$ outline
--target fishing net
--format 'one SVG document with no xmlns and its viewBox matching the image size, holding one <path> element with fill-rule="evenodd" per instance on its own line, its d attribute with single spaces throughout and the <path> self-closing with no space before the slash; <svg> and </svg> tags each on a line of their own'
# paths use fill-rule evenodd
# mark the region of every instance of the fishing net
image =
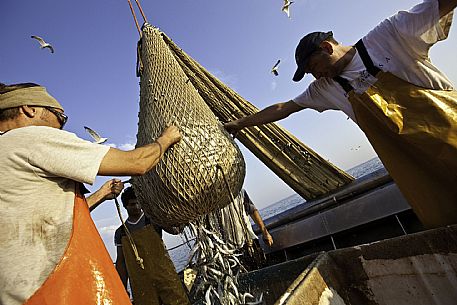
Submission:
<svg viewBox="0 0 457 305">
<path fill-rule="evenodd" d="M 163 38 L 163 34 L 156 28 L 145 23 L 142 30 L 142 38 L 139 43 L 139 61 L 141 81 L 140 86 L 140 105 L 137 147 L 153 142 L 167 126 L 172 124 L 178 127 L 183 137 L 181 141 L 168 150 L 156 167 L 145 175 L 134 179 L 134 190 L 145 212 L 157 223 L 164 226 L 175 226 L 185 224 L 203 215 L 227 205 L 231 199 L 231 195 L 236 196 L 241 189 L 245 174 L 245 164 L 240 150 L 199 94 L 176 60 Z"/>
</svg>

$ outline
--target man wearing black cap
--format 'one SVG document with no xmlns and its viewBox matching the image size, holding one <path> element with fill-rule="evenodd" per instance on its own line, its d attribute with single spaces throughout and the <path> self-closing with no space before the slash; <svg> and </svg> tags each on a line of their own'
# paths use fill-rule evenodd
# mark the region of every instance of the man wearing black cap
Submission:
<svg viewBox="0 0 457 305">
<path fill-rule="evenodd" d="M 277 121 L 303 109 L 310 108 L 320 112 L 331 109 L 344 111 L 363 130 L 388 171 L 424 225 L 428 227 L 437 227 L 457 222 L 457 124 L 457 94 L 448 78 L 432 64 L 428 55 L 429 50 L 436 42 L 446 39 L 452 22 L 453 11 L 457 4 L 457 0 L 427 0 L 407 11 L 400 12 L 382 22 L 353 46 L 343 46 L 334 39 L 332 32 L 313 32 L 302 38 L 296 49 L 295 57 L 298 68 L 292 80 L 300 81 L 307 72 L 316 78 L 302 94 L 290 101 L 270 106 L 255 114 L 225 124 L 227 131 L 234 133 L 243 128 Z"/>
</svg>

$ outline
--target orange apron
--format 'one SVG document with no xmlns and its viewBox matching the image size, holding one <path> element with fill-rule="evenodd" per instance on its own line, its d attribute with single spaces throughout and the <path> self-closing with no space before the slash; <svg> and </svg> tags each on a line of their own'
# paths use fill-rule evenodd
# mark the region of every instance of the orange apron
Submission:
<svg viewBox="0 0 457 305">
<path fill-rule="evenodd" d="M 428 89 L 416 86 L 374 66 L 362 42 L 358 41 L 356 47 L 369 73 L 379 79 L 362 94 L 357 94 L 353 91 L 348 82 L 340 77 L 335 78 L 349 94 L 349 100 L 355 113 L 358 125 L 362 129 L 393 179 L 424 226 L 430 228 L 457 223 L 457 91 L 452 91 Z"/>
<path fill-rule="evenodd" d="M 110 305 L 126 305 L 131 303 L 123 285 L 114 267 L 113 263 L 91 218 L 85 198 L 77 192 L 75 197 L 72 233 L 66 250 L 59 263 L 43 284 L 24 304 L 29 305 L 60 305 L 64 304 L 73 305 L 93 305 L 97 304 Z"/>
</svg>

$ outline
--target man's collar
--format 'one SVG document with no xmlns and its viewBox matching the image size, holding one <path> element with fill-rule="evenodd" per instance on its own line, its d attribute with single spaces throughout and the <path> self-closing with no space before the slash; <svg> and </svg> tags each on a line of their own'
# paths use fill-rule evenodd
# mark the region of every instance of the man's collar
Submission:
<svg viewBox="0 0 457 305">
<path fill-rule="evenodd" d="M 128 219 L 131 217 L 127 218 L 126 222 L 128 222 L 130 224 L 134 225 L 138 223 L 144 216 L 145 215 L 144 212 L 142 212 L 138 219 L 136 221 L 132 221 Z"/>
</svg>

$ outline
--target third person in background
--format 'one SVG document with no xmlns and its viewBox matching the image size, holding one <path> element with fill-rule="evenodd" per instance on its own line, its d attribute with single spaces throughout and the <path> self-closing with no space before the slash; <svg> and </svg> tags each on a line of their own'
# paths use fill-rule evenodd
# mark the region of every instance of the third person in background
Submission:
<svg viewBox="0 0 457 305">
<path fill-rule="evenodd" d="M 190 303 L 183 285 L 180 280 L 161 238 L 163 228 L 153 223 L 144 213 L 139 203 L 132 187 L 125 189 L 121 196 L 122 203 L 128 214 L 128 218 L 125 222 L 125 226 L 121 225 L 115 232 L 115 244 L 117 249 L 116 268 L 126 289 L 127 283 L 129 280 L 133 295 L 134 305 L 190 305 Z M 126 226 L 134 241 L 138 254 L 144 261 L 143 268 L 137 263 L 132 243 L 129 240 L 125 227 Z M 179 234 L 178 230 L 171 228 L 165 230 L 171 234 Z"/>
</svg>

